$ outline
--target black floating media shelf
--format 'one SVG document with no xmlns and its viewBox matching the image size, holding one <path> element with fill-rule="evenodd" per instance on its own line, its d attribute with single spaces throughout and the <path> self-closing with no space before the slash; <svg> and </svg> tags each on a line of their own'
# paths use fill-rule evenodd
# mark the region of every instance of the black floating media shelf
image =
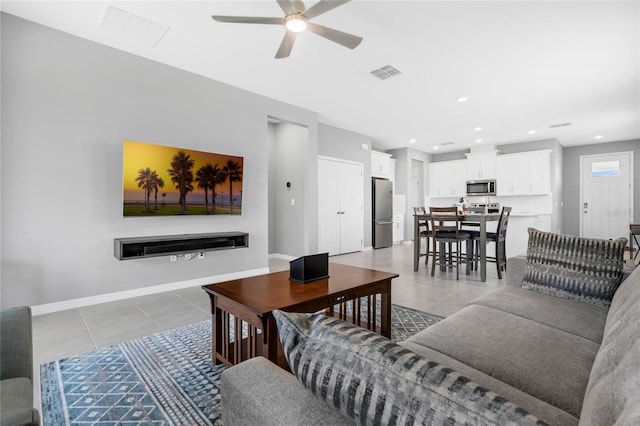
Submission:
<svg viewBox="0 0 640 426">
<path fill-rule="evenodd" d="M 240 232 L 225 232 L 223 233 L 209 233 L 174 235 L 144 237 L 118 238 L 114 239 L 114 255 L 116 259 L 121 260 L 145 258 L 153 257 L 174 255 L 188 253 L 231 249 L 248 247 L 248 233 Z"/>
</svg>

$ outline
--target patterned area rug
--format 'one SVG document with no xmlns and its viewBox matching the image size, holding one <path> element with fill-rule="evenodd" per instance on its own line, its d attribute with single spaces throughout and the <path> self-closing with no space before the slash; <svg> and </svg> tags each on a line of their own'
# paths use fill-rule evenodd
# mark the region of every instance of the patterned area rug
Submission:
<svg viewBox="0 0 640 426">
<path fill-rule="evenodd" d="M 159 425 L 221 425 L 218 384 L 220 375 L 225 367 L 211 363 L 211 321 L 204 321 L 184 327 L 152 335 L 110 347 L 41 365 L 41 383 L 43 424 L 47 426 L 72 425 Z M 442 319 L 437 316 L 392 304 L 392 335 L 394 341 L 401 341 Z"/>
</svg>

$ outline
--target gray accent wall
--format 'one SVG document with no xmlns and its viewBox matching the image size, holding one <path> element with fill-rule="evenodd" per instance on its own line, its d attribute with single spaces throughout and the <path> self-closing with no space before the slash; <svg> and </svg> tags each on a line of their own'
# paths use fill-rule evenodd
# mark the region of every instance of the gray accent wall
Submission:
<svg viewBox="0 0 640 426">
<path fill-rule="evenodd" d="M 1 306 L 37 305 L 198 279 L 268 267 L 268 116 L 280 117 L 308 128 L 308 145 L 298 160 L 307 169 L 301 215 L 304 225 L 296 251 L 313 252 L 317 247 L 317 113 L 309 111 L 61 32 L 3 13 L 1 17 L 2 56 L 1 61 L 2 120 L 1 171 Z M 122 145 L 126 139 L 244 157 L 243 210 L 242 216 L 122 218 Z M 113 257 L 113 238 L 243 230 L 250 234 L 249 248 L 206 253 L 206 259 L 170 263 L 168 257 L 121 261 Z"/>
<path fill-rule="evenodd" d="M 563 194 L 564 204 L 564 232 L 576 236 L 580 234 L 580 219 L 581 211 L 579 203 L 580 199 L 580 156 L 620 152 L 632 151 L 634 158 L 634 175 L 632 179 L 634 186 L 634 221 L 640 222 L 640 140 L 625 141 L 568 147 L 564 148 L 563 173 L 564 190 Z M 623 236 L 628 238 L 628 235 Z"/>
</svg>

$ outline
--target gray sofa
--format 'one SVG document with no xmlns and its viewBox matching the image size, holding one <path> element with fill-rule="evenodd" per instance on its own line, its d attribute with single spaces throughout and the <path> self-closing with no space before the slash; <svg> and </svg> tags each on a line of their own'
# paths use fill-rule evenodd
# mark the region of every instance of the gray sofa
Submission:
<svg viewBox="0 0 640 426">
<path fill-rule="evenodd" d="M 511 258 L 508 264 L 507 285 L 475 300 L 455 314 L 400 343 L 403 347 L 459 373 L 482 387 L 490 390 L 539 419 L 541 424 L 560 425 L 640 425 L 640 301 L 640 268 L 624 276 L 622 283 L 615 293 L 610 307 L 556 297 L 522 287 L 525 270 L 525 257 Z M 242 425 L 352 425 L 356 423 L 307 390 L 295 377 L 262 358 L 255 358 L 226 370 L 221 377 L 222 414 L 225 426 Z M 416 423 L 439 424 L 424 419 Z"/>
<path fill-rule="evenodd" d="M 31 311 L 29 307 L 17 307 L 0 309 L 0 425 L 4 426 L 33 425 L 40 425 L 40 418 L 38 410 L 33 407 L 33 368 Z"/>
</svg>

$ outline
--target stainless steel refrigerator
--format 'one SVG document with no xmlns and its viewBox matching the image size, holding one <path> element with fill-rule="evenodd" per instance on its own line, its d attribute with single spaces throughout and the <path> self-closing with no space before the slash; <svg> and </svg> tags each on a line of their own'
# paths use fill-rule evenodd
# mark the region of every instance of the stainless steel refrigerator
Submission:
<svg viewBox="0 0 640 426">
<path fill-rule="evenodd" d="M 372 178 L 372 201 L 373 207 L 372 211 L 373 225 L 373 248 L 390 247 L 393 243 L 393 221 L 392 202 L 393 198 L 392 185 L 391 181 L 384 179 Z"/>
</svg>

